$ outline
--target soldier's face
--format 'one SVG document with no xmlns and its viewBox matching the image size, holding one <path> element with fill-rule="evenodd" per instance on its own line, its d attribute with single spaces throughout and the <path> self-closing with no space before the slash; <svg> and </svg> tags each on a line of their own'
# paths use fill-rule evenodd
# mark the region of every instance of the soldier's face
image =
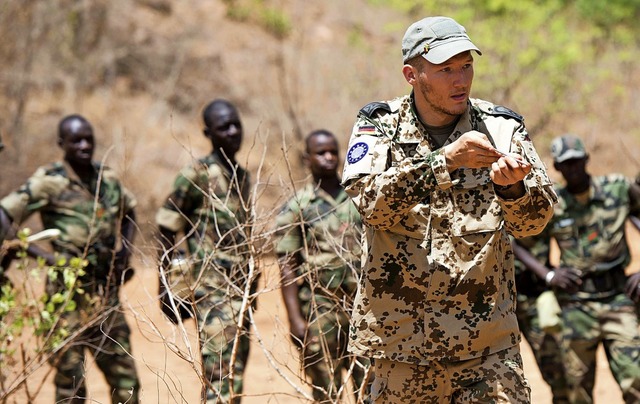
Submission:
<svg viewBox="0 0 640 404">
<path fill-rule="evenodd" d="M 339 161 L 338 146 L 336 139 L 334 137 L 322 134 L 313 136 L 309 141 L 306 157 L 307 164 L 314 177 L 335 177 L 337 174 L 337 169 Z"/>
<path fill-rule="evenodd" d="M 424 105 L 427 111 L 420 111 L 421 116 L 426 114 L 428 124 L 436 126 L 449 124 L 458 116 L 465 112 L 470 92 L 474 74 L 473 65 L 473 59 L 470 50 L 457 55 L 438 65 L 425 61 L 419 69 L 414 87 L 416 97 L 422 97 L 423 102 L 417 101 L 419 105 Z"/>
<path fill-rule="evenodd" d="M 566 182 L 569 187 L 577 185 L 583 183 L 588 177 L 586 166 L 588 158 L 587 157 L 583 158 L 575 158 L 564 161 L 560 163 L 554 163 L 554 167 L 561 173 Z"/>
<path fill-rule="evenodd" d="M 92 127 L 86 121 L 78 120 L 73 120 L 66 126 L 58 145 L 63 149 L 65 160 L 71 163 L 86 165 L 91 164 L 95 146 L 95 141 Z"/>
<path fill-rule="evenodd" d="M 228 106 L 222 106 L 213 111 L 210 122 L 212 122 L 211 127 L 205 129 L 205 134 L 212 142 L 214 148 L 222 149 L 227 157 L 233 159 L 240 148 L 243 136 L 243 129 L 240 119 L 236 110 Z"/>
</svg>

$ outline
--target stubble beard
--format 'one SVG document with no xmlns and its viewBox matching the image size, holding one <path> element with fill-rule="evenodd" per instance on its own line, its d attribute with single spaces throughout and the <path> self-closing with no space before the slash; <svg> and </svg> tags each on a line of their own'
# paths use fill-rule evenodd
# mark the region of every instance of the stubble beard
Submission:
<svg viewBox="0 0 640 404">
<path fill-rule="evenodd" d="M 457 117 L 461 115 L 465 111 L 467 107 L 466 102 L 464 105 L 460 106 L 459 111 L 443 106 L 444 102 L 437 103 L 442 100 L 436 100 L 432 95 L 433 93 L 432 88 L 429 84 L 425 84 L 419 87 L 423 97 L 433 112 L 445 115 L 452 117 Z"/>
</svg>

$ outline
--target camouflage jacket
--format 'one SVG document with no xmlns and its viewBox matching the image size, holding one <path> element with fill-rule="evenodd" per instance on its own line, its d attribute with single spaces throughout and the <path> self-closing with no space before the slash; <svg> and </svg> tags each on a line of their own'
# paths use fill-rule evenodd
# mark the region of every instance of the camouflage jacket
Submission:
<svg viewBox="0 0 640 404">
<path fill-rule="evenodd" d="M 102 269 L 111 262 L 122 218 L 137 205 L 135 199 L 131 193 L 123 187 L 112 170 L 97 163 L 93 163 L 95 174 L 89 185 L 84 184 L 66 163 L 58 162 L 38 168 L 34 174 L 17 190 L 1 200 L 0 205 L 16 223 L 21 223 L 32 213 L 39 211 L 44 229 L 53 228 L 61 230 L 61 235 L 51 243 L 56 251 L 79 257 L 85 257 L 89 263 Z"/>
<path fill-rule="evenodd" d="M 299 283 L 299 297 L 302 302 L 312 301 L 312 294 L 317 297 L 326 297 L 329 302 L 345 297 L 354 298 L 360 266 L 362 226 L 360 216 L 344 190 L 335 198 L 313 184 L 308 184 L 286 203 L 276 219 L 275 250 L 278 255 L 297 253 L 301 255 L 303 263 L 298 269 Z"/>
<path fill-rule="evenodd" d="M 156 224 L 177 233 L 182 232 L 186 237 L 190 254 L 197 264 L 194 268 L 194 279 L 201 279 L 200 285 L 213 288 L 228 287 L 231 281 L 237 287 L 236 292 L 240 292 L 244 287 L 245 271 L 249 256 L 249 247 L 247 243 L 250 233 L 250 180 L 249 173 L 239 166 L 233 172 L 221 161 L 219 156 L 214 153 L 201 158 L 193 165 L 185 167 L 175 179 L 172 191 L 156 215 Z"/>
<path fill-rule="evenodd" d="M 625 235 L 625 223 L 629 215 L 640 216 L 640 188 L 618 173 L 605 176 L 592 176 L 588 203 L 583 205 L 564 187 L 558 189 L 559 200 L 550 227 L 551 236 L 556 239 L 561 253 L 560 260 L 562 266 L 573 267 L 585 273 L 604 271 L 619 265 L 626 266 L 630 261 L 630 254 Z"/>
<path fill-rule="evenodd" d="M 553 214 L 552 207 L 556 197 L 545 168 L 528 136 L 521 117 L 508 109 L 479 100 L 472 100 L 445 145 L 473 129 L 488 135 L 499 150 L 518 154 L 533 166 L 525 181 L 526 194 L 515 200 L 503 200 L 497 196 L 490 178 L 490 169 L 460 169 L 448 174 L 443 150 L 437 148 L 416 116 L 412 96 L 405 96 L 386 103 L 369 104 L 361 110 L 353 129 L 342 180 L 363 218 L 366 236 L 362 279 L 358 289 L 352 319 L 350 349 L 353 353 L 405 362 L 426 363 L 430 360 L 466 360 L 499 351 L 518 344 L 520 338 L 515 313 L 516 293 L 514 284 L 513 255 L 508 234 L 520 237 L 540 232 Z"/>
</svg>

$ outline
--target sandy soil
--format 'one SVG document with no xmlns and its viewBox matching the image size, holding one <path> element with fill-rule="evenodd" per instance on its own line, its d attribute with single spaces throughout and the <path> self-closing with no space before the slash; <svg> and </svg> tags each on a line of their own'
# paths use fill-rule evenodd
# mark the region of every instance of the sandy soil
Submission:
<svg viewBox="0 0 640 404">
<path fill-rule="evenodd" d="M 136 359 L 143 386 L 142 403 L 198 403 L 200 387 L 196 371 L 198 354 L 193 321 L 187 321 L 182 329 L 171 324 L 161 314 L 153 294 L 157 289 L 157 282 L 154 270 L 150 268 L 143 269 L 139 264 L 136 276 L 124 289 L 122 297 L 128 313 L 129 323 L 133 331 L 132 339 L 133 355 Z M 258 310 L 255 316 L 254 340 L 246 380 L 246 398 L 242 401 L 249 404 L 268 403 L 298 403 L 306 401 L 301 391 L 308 394 L 309 390 L 301 381 L 296 352 L 291 348 L 286 332 L 286 316 L 277 285 L 276 269 L 270 263 L 263 278 L 266 292 L 260 297 Z M 617 404 L 622 402 L 621 394 L 608 368 L 603 352 L 600 350 L 595 393 L 597 403 Z M 524 342 L 522 346 L 526 372 L 533 388 L 532 403 L 551 403 L 550 392 L 540 376 L 528 345 Z M 108 387 L 99 371 L 89 359 L 87 364 L 88 386 L 91 403 L 109 403 Z M 48 374 L 44 386 L 34 403 L 51 403 L 53 399 L 53 388 L 52 375 Z M 35 387 L 45 376 L 49 369 L 43 368 L 30 377 L 30 386 Z M 25 403 L 24 393 L 12 397 L 9 402 Z M 345 395 L 344 403 L 352 402 L 350 395 Z"/>
</svg>

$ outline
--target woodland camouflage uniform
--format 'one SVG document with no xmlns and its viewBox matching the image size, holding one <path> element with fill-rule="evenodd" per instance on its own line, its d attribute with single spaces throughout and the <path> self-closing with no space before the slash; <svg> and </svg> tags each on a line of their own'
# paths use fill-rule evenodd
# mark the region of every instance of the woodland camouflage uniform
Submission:
<svg viewBox="0 0 640 404">
<path fill-rule="evenodd" d="M 564 368 L 564 362 L 561 355 L 562 330 L 545 330 L 540 326 L 540 322 L 537 303 L 538 297 L 544 292 L 550 290 L 543 280 L 526 268 L 524 264 L 515 257 L 515 269 L 517 296 L 517 317 L 520 330 L 532 349 L 542 377 L 551 388 L 553 404 L 559 404 L 568 403 L 568 393 Z M 538 235 L 515 240 L 519 245 L 525 248 L 542 263 L 548 263 L 550 250 L 548 242 L 542 237 Z"/>
<path fill-rule="evenodd" d="M 305 371 L 314 386 L 313 397 L 318 403 L 336 397 L 337 389 L 343 387 L 341 372 L 353 366 L 353 379 L 356 390 L 362 385 L 369 360 L 357 357 L 358 363 L 353 363 L 354 356 L 347 353 L 349 319 L 360 271 L 360 262 L 362 226 L 360 216 L 346 193 L 342 190 L 335 199 L 315 184 L 308 184 L 290 199 L 276 218 L 275 252 L 280 255 L 299 253 L 302 257 L 302 265 L 297 268 L 298 296 L 303 314 L 308 324 L 308 333 L 305 339 L 301 360 Z"/>
<path fill-rule="evenodd" d="M 416 115 L 413 94 L 388 102 L 368 104 L 360 111 L 351 136 L 343 177 L 347 192 L 351 196 L 363 218 L 366 234 L 365 262 L 353 313 L 349 348 L 353 353 L 411 365 L 411 372 L 404 380 L 434 380 L 433 389 L 437 388 L 439 379 L 446 378 L 455 384 L 479 376 L 509 382 L 501 387 L 487 384 L 476 389 L 474 394 L 496 396 L 495 387 L 514 402 L 528 402 L 530 389 L 524 376 L 518 346 L 520 339 L 516 316 L 516 294 L 513 269 L 513 254 L 508 233 L 520 238 L 542 230 L 551 216 L 555 194 L 544 167 L 528 136 L 521 117 L 508 109 L 472 98 L 445 145 L 472 130 L 482 132 L 501 150 L 517 154 L 533 166 L 525 181 L 526 194 L 515 200 L 500 199 L 495 192 L 488 168 L 476 169 L 461 168 L 449 174 L 442 148 L 437 147 Z M 392 398 L 409 403 L 417 393 L 432 394 L 433 403 L 445 394 L 441 391 L 417 392 L 408 383 L 405 388 L 392 389 L 402 396 Z M 382 394 L 392 379 L 379 377 L 377 368 L 372 390 L 373 399 Z M 494 367 L 497 360 L 509 368 L 510 375 L 497 374 Z M 450 364 L 455 372 L 445 375 L 435 363 Z M 428 375 L 420 375 L 419 366 L 430 370 Z M 448 397 L 464 403 L 470 397 Z"/>
<path fill-rule="evenodd" d="M 85 293 L 73 295 L 78 309 L 68 312 L 63 312 L 59 326 L 67 329 L 70 334 L 85 326 L 83 330 L 52 357 L 51 362 L 58 369 L 55 377 L 56 391 L 56 401 L 68 402 L 69 397 L 77 397 L 72 402 L 83 402 L 86 395 L 84 380 L 84 349 L 89 348 L 112 390 L 112 402 L 138 403 L 140 385 L 131 351 L 130 331 L 120 307 L 118 292 L 120 282 L 112 267 L 117 236 L 120 230 L 121 221 L 136 204 L 134 197 L 123 187 L 111 169 L 93 162 L 95 174 L 87 188 L 66 163 L 55 163 L 39 168 L 28 181 L 17 190 L 1 200 L 0 205 L 15 223 L 20 223 L 36 211 L 40 213 L 43 227 L 47 229 L 53 228 L 61 230 L 61 236 L 51 241 L 54 251 L 74 257 L 83 257 L 88 263 L 85 275 L 79 279 L 79 286 Z M 60 276 L 56 281 L 48 278 L 46 288 L 49 296 L 66 289 Z"/>
<path fill-rule="evenodd" d="M 193 267 L 192 279 L 197 280 L 194 288 L 195 310 L 206 377 L 212 384 L 207 390 L 206 403 L 229 402 L 230 391 L 229 378 L 231 356 L 234 340 L 238 339 L 239 346 L 235 360 L 233 384 L 234 394 L 241 394 L 243 389 L 243 375 L 249 354 L 250 343 L 249 330 L 249 315 L 245 312 L 242 329 L 238 329 L 237 324 L 245 291 L 248 286 L 254 293 L 257 283 L 257 277 L 248 285 L 250 252 L 248 242 L 250 231 L 250 174 L 238 166 L 232 173 L 216 154 L 211 154 L 199 160 L 195 165 L 184 168 L 176 178 L 172 192 L 156 215 L 157 224 L 175 232 L 183 232 L 188 236 L 187 241 L 190 254 L 196 263 Z M 238 397 L 233 402 L 240 403 Z"/>
<path fill-rule="evenodd" d="M 634 303 L 624 294 L 624 286 L 626 282 L 625 269 L 631 259 L 624 230 L 626 220 L 630 214 L 640 216 L 640 193 L 637 185 L 633 185 L 619 173 L 605 176 L 592 176 L 588 203 L 582 204 L 565 188 L 558 188 L 559 202 L 550 228 L 551 234 L 557 241 L 561 252 L 561 266 L 577 268 L 582 274 L 582 284 L 579 292 L 572 295 L 558 291 L 557 296 L 562 309 L 564 325 L 565 356 L 571 401 L 577 403 L 591 403 L 594 384 L 597 346 L 602 342 L 608 357 L 611 370 L 622 390 L 625 403 L 640 403 L 640 336 L 638 332 L 638 319 Z"/>
</svg>

